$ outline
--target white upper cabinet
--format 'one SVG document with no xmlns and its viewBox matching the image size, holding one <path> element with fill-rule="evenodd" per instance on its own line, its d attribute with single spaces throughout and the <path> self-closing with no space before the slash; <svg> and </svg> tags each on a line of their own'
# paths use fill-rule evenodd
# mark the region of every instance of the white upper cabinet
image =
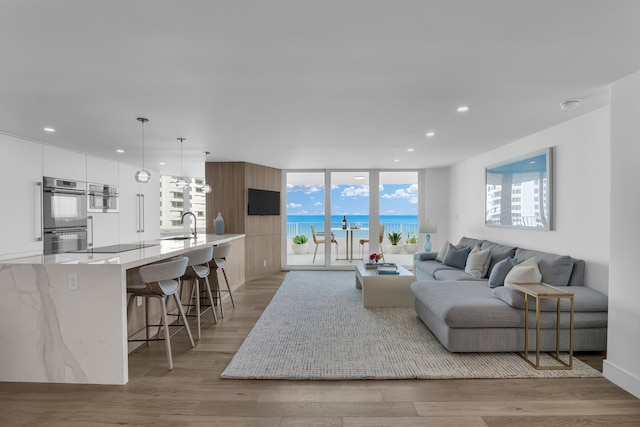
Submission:
<svg viewBox="0 0 640 427">
<path fill-rule="evenodd" d="M 117 162 L 99 158 L 88 155 L 86 157 L 86 180 L 87 182 L 111 185 L 117 186 L 119 182 L 119 167 Z"/>
<path fill-rule="evenodd" d="M 32 255 L 41 255 L 43 250 L 42 233 L 42 145 L 21 139 L 0 134 L 0 179 L 7 184 L 3 191 L 3 207 L 0 211 L 0 222 L 2 229 L 2 239 L 0 239 L 0 259 L 6 259 Z"/>
<path fill-rule="evenodd" d="M 156 239 L 160 237 L 160 198 L 159 194 L 160 188 L 158 175 L 155 171 L 151 171 L 152 181 L 146 184 L 140 184 L 135 181 L 135 174 L 139 167 L 120 163 L 119 199 L 120 207 L 120 243 L 129 243 L 139 241 Z"/>
<path fill-rule="evenodd" d="M 42 170 L 44 176 L 81 181 L 87 181 L 87 156 L 84 154 L 48 145 L 43 145 L 44 161 Z"/>
</svg>

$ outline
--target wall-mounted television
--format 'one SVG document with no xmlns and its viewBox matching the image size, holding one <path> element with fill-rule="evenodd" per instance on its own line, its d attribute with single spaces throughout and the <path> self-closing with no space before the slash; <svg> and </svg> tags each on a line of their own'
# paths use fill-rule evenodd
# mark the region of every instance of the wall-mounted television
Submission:
<svg viewBox="0 0 640 427">
<path fill-rule="evenodd" d="M 248 188 L 248 215 L 280 215 L 280 192 L 274 191 L 255 189 Z"/>
</svg>

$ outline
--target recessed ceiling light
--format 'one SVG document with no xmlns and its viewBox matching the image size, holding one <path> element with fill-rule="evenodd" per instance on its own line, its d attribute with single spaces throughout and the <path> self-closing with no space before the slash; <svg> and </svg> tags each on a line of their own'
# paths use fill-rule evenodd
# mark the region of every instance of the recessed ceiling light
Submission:
<svg viewBox="0 0 640 427">
<path fill-rule="evenodd" d="M 119 153 L 124 153 L 124 150 L 120 149 L 117 149 L 116 152 Z"/>
<path fill-rule="evenodd" d="M 413 152 L 414 150 L 414 148 L 408 148 L 407 151 L 409 152 Z"/>
<path fill-rule="evenodd" d="M 428 132 L 425 134 L 427 138 L 428 137 L 432 137 L 436 134 L 435 133 L 431 131 L 429 132 Z"/>
<path fill-rule="evenodd" d="M 159 162 L 160 165 L 165 165 L 165 162 Z"/>
<path fill-rule="evenodd" d="M 576 108 L 580 106 L 581 102 L 578 98 L 573 100 L 569 100 L 565 101 L 560 104 L 560 108 L 563 110 L 570 110 Z"/>
<path fill-rule="evenodd" d="M 461 106 L 457 108 L 457 112 L 465 112 L 469 111 L 469 107 L 467 106 Z"/>
<path fill-rule="evenodd" d="M 400 162 L 400 159 L 395 159 L 392 161 L 396 162 Z"/>
<path fill-rule="evenodd" d="M 55 132 L 55 129 L 50 127 L 44 127 L 43 130 L 47 132 Z"/>
<path fill-rule="evenodd" d="M 355 176 L 354 179 L 357 180 L 364 180 L 367 178 L 364 176 Z"/>
</svg>

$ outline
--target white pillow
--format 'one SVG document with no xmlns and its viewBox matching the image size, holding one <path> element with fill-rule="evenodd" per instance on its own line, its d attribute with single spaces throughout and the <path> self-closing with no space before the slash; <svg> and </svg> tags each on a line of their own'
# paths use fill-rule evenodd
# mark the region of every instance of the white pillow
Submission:
<svg viewBox="0 0 640 427">
<path fill-rule="evenodd" d="M 485 267 L 489 265 L 486 264 L 490 254 L 490 249 L 480 250 L 480 247 L 476 245 L 471 251 L 468 256 L 467 261 L 465 268 L 465 272 L 476 278 L 482 278 L 486 274 Z"/>
<path fill-rule="evenodd" d="M 540 283 L 542 277 L 536 261 L 533 257 L 513 267 L 506 277 L 505 276 L 504 286 L 509 287 L 513 284 L 526 283 Z"/>
<path fill-rule="evenodd" d="M 435 259 L 437 261 L 442 263 L 443 261 L 449 246 L 449 240 L 445 241 L 438 253 Z"/>
</svg>

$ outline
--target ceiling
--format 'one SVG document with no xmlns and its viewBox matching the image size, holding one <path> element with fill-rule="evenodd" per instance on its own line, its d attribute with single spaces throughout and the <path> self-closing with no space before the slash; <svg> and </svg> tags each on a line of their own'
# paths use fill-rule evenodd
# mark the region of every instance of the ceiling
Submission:
<svg viewBox="0 0 640 427">
<path fill-rule="evenodd" d="M 283 169 L 344 168 L 424 168 L 450 165 L 608 104 L 610 83 L 640 69 L 640 1 L 634 0 L 394 0 L 267 0 L 134 0 L 0 0 L 0 132 L 135 164 L 142 162 L 142 126 L 135 118 L 148 117 L 145 132 L 145 167 L 167 174 L 202 176 L 205 157 L 209 161 L 245 161 Z M 580 108 L 564 111 L 558 107 L 561 101 L 576 98 L 582 101 Z M 455 112 L 460 104 L 471 107 L 467 113 Z M 185 138 L 181 166 L 179 138 Z M 55 134 L 43 131 L 45 125 L 56 129 Z"/>
</svg>

